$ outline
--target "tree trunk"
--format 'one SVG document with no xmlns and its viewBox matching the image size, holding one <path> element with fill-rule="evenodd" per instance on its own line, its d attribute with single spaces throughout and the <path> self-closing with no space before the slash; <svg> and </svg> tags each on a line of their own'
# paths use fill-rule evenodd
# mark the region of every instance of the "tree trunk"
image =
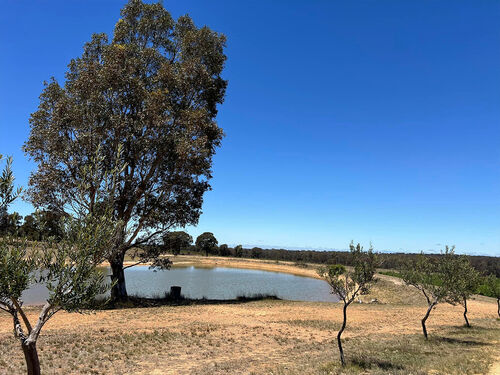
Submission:
<svg viewBox="0 0 500 375">
<path fill-rule="evenodd" d="M 423 333 L 426 340 L 428 339 L 428 336 L 426 326 L 426 320 L 427 320 L 429 316 L 431 311 L 435 305 L 435 303 L 431 303 L 433 304 L 429 305 L 428 309 L 424 317 L 421 322 L 422 323 Z"/>
<path fill-rule="evenodd" d="M 40 364 L 36 347 L 36 343 L 30 342 L 32 343 L 28 343 L 24 342 L 26 343 L 22 343 L 22 347 L 27 367 L 27 375 L 41 375 L 40 368 Z"/>
<path fill-rule="evenodd" d="M 497 298 L 497 311 L 499 318 L 500 316 L 500 298 Z"/>
<path fill-rule="evenodd" d="M 111 291 L 111 297 L 112 301 L 126 301 L 128 298 L 126 287 L 124 271 L 123 267 L 124 257 L 124 253 L 115 257 L 110 263 L 112 273 L 111 278 L 113 285 Z"/>
<path fill-rule="evenodd" d="M 471 327 L 468 319 L 467 316 L 468 309 L 467 308 L 467 300 L 468 299 L 464 298 L 464 306 L 463 304 L 464 308 L 464 313 L 463 313 L 466 324 L 466 325 L 469 329 Z"/>
<path fill-rule="evenodd" d="M 346 326 L 347 313 L 347 309 L 348 305 L 344 303 L 343 310 L 343 323 L 341 328 L 339 332 L 338 331 L 337 339 L 340 355 L 341 363 L 344 368 L 345 365 L 345 361 L 344 354 L 341 342 L 341 336 Z"/>
</svg>

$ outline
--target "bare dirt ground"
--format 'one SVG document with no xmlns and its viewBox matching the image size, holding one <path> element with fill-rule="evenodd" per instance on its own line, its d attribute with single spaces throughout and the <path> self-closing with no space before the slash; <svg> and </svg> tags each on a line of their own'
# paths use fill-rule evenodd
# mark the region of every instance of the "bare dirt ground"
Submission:
<svg viewBox="0 0 500 375">
<path fill-rule="evenodd" d="M 344 344 L 349 367 L 342 369 L 338 364 L 338 354 L 335 337 L 341 323 L 341 304 L 265 300 L 247 303 L 155 307 L 99 311 L 94 314 L 79 315 L 60 312 L 44 327 L 38 346 L 43 373 L 48 374 L 338 374 L 485 374 L 498 368 L 494 363 L 500 354 L 500 321 L 496 319 L 496 305 L 492 299 L 480 297 L 469 303 L 470 317 L 473 329 L 464 328 L 461 308 L 443 304 L 438 306 L 429 319 L 428 327 L 431 338 L 427 342 L 422 338 L 420 320 L 426 310 L 422 298 L 411 289 L 385 276 L 365 299 L 378 298 L 381 304 L 356 303 L 350 306 Z M 22 352 L 12 334 L 12 321 L 6 313 L 0 313 L 0 374 L 23 374 L 25 370 Z M 35 307 L 29 309 L 29 314 L 35 316 L 39 309 Z"/>
</svg>

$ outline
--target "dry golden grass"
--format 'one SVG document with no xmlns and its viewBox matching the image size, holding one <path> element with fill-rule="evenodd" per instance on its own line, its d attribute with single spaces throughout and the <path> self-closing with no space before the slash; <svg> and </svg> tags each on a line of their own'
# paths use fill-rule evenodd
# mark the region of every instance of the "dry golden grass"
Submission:
<svg viewBox="0 0 500 375">
<path fill-rule="evenodd" d="M 430 340 L 426 343 L 421 334 L 420 319 L 426 310 L 421 297 L 411 289 L 394 283 L 390 278 L 382 278 L 371 294 L 363 299 L 378 298 L 381 304 L 356 303 L 349 307 L 348 326 L 344 336 L 348 368 L 339 368 L 335 336 L 341 322 L 341 304 L 280 301 L 263 301 L 235 304 L 172 306 L 101 311 L 86 315 L 59 313 L 45 326 L 38 346 L 43 373 L 48 374 L 305 374 L 371 373 L 376 374 L 485 374 L 500 353 L 500 322 L 496 318 L 496 304 L 489 298 L 480 298 L 470 303 L 470 317 L 473 329 L 463 328 L 461 308 L 443 304 L 438 306 L 429 319 L 428 325 Z M 0 313 L 0 374 L 24 374 L 24 361 L 21 350 L 12 336 L 12 324 L 8 314 Z M 38 308 L 29 308 L 29 314 L 34 316 L 38 312 Z"/>
</svg>

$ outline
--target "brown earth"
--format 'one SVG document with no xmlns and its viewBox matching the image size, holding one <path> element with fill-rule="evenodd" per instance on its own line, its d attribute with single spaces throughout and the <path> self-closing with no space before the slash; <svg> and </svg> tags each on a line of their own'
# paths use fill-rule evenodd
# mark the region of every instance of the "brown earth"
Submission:
<svg viewBox="0 0 500 375">
<path fill-rule="evenodd" d="M 38 345 L 43 373 L 48 374 L 333 374 L 341 373 L 408 374 L 484 374 L 494 370 L 493 364 L 500 353 L 500 321 L 496 319 L 496 304 L 492 299 L 480 297 L 469 303 L 470 317 L 473 329 L 463 328 L 462 308 L 445 304 L 439 305 L 428 320 L 430 341 L 422 339 L 420 320 L 425 312 L 425 304 L 421 296 L 412 289 L 398 284 L 396 279 L 384 276 L 365 301 L 376 298 L 382 303 L 357 303 L 349 306 L 348 325 L 343 337 L 348 367 L 342 370 L 338 364 L 338 354 L 335 337 L 341 322 L 341 304 L 265 300 L 247 303 L 170 306 L 99 311 L 94 314 L 58 313 L 44 328 Z M 20 349 L 12 334 L 12 321 L 6 313 L 0 312 L 0 374 L 24 374 L 24 360 Z M 307 271 L 288 264 L 271 264 L 260 262 L 260 269 L 292 271 L 297 274 Z M 242 260 L 237 264 L 257 268 L 258 261 Z M 34 319 L 40 308 L 31 307 L 28 314 Z M 216 264 L 226 266 L 235 262 L 218 259 Z"/>
</svg>

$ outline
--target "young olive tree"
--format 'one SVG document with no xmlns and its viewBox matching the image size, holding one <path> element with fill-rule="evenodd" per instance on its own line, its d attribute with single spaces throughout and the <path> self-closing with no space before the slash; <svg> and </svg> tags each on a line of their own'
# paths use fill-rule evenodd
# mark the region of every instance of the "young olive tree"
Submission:
<svg viewBox="0 0 500 375">
<path fill-rule="evenodd" d="M 8 219 L 8 206 L 17 199 L 22 192 L 22 187 L 15 189 L 14 184 L 14 180 L 15 180 L 12 169 L 12 157 L 4 158 L 2 154 L 0 154 L 0 163 L 6 162 L 5 163 L 0 176 L 0 228 L 6 226 Z"/>
<path fill-rule="evenodd" d="M 65 84 L 61 85 L 54 79 L 47 84 L 41 94 L 38 110 L 30 116 L 30 135 L 23 149 L 38 166 L 30 178 L 28 196 L 35 206 L 65 213 L 76 204 L 92 213 L 97 209 L 96 198 L 99 187 L 94 184 L 87 185 L 88 193 L 82 197 L 78 193 L 82 178 L 80 170 L 96 152 L 98 146 L 103 156 L 104 171 L 114 169 L 117 163 L 125 166 L 117 177 L 117 191 L 110 197 L 114 221 L 121 222 L 121 229 L 108 259 L 114 283 L 111 296 L 117 300 L 127 300 L 124 260 L 126 252 L 159 239 L 172 228 L 197 224 L 201 211 L 204 193 L 210 189 L 213 157 L 222 140 L 223 131 L 216 122 L 218 106 L 223 103 L 227 82 L 221 77 L 225 62 L 225 36 L 205 26 L 197 27 L 188 15 L 174 19 L 161 3 L 147 3 L 140 0 L 129 0 L 122 10 L 111 40 L 106 34 L 94 34 L 89 42 L 84 45 L 83 54 L 69 62 Z M 158 247 L 150 246 L 134 253 L 137 263 L 152 262 L 160 267 L 165 264 Z M 121 160 L 115 160 L 118 145 L 122 146 Z"/>
<path fill-rule="evenodd" d="M 95 297 L 106 292 L 109 287 L 105 281 L 105 274 L 96 267 L 104 260 L 103 249 L 109 248 L 109 243 L 113 233 L 109 231 L 110 225 L 104 220 L 87 219 L 83 221 L 79 220 L 72 221 L 70 237 L 56 243 L 44 243 L 41 248 L 35 249 L 30 248 L 27 242 L 16 239 L 0 239 L 0 309 L 12 315 L 14 330 L 14 335 L 19 341 L 24 354 L 29 375 L 40 375 L 40 364 L 36 347 L 38 338 L 45 323 L 58 311 L 80 312 L 95 306 Z M 30 321 L 25 313 L 21 297 L 23 292 L 35 283 L 44 283 L 49 291 L 49 295 L 35 323 Z"/>
<path fill-rule="evenodd" d="M 0 239 L 0 309 L 12 316 L 14 335 L 19 341 L 24 354 L 29 375 L 40 375 L 40 364 L 36 347 L 42 328 L 51 317 L 60 310 L 71 312 L 80 312 L 95 305 L 95 297 L 105 292 L 108 288 L 105 282 L 105 274 L 96 268 L 106 257 L 106 251 L 111 248 L 116 232 L 115 226 L 106 214 L 101 216 L 88 216 L 76 218 L 67 218 L 64 239 L 56 243 L 45 242 L 36 248 L 29 247 L 26 240 L 5 237 Z M 44 283 L 49 291 L 49 295 L 36 321 L 31 322 L 25 312 L 21 298 L 23 292 L 35 283 Z M 0 185 L 9 193 L 2 195 L 1 203 L 4 208 L 14 201 L 13 188 L 13 178 L 0 177 Z"/>
<path fill-rule="evenodd" d="M 421 321 L 424 337 L 428 340 L 428 335 L 426 326 L 426 322 L 431 312 L 437 304 L 443 301 L 447 302 L 450 298 L 452 291 L 451 285 L 453 284 L 452 279 L 454 263 L 454 247 L 450 248 L 446 246 L 445 252 L 438 257 L 432 257 L 426 256 L 422 253 L 418 256 L 416 260 L 407 264 L 401 271 L 402 277 L 406 284 L 414 287 L 422 292 L 426 299 L 428 307 L 426 313 Z"/>
<path fill-rule="evenodd" d="M 479 273 L 471 264 L 467 256 L 461 255 L 453 255 L 450 264 L 450 276 L 448 279 L 450 292 L 446 301 L 454 305 L 459 303 L 464 309 L 463 316 L 467 327 L 471 327 L 467 316 L 468 310 L 467 301 L 472 295 L 476 293 L 481 280 L 481 277 Z"/>
<path fill-rule="evenodd" d="M 497 313 L 500 319 L 500 279 L 497 278 L 493 273 L 482 279 L 482 291 L 484 294 L 497 299 Z"/>
<path fill-rule="evenodd" d="M 337 335 L 337 341 L 339 349 L 342 366 L 345 366 L 345 359 L 341 341 L 341 336 L 346 327 L 347 319 L 347 308 L 357 297 L 368 293 L 371 285 L 375 280 L 374 275 L 376 271 L 377 260 L 371 246 L 368 251 L 364 251 L 359 243 L 355 246 L 353 242 L 350 243 L 350 253 L 352 269 L 348 269 L 342 265 L 337 264 L 327 267 L 323 267 L 318 270 L 318 274 L 325 279 L 330 286 L 332 293 L 338 296 L 343 301 L 343 323 Z"/>
</svg>

